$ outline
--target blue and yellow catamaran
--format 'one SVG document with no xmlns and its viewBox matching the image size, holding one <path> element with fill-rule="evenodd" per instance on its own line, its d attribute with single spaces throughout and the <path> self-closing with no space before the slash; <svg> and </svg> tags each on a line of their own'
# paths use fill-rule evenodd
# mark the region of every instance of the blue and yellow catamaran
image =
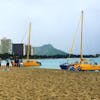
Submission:
<svg viewBox="0 0 100 100">
<path fill-rule="evenodd" d="M 72 67 L 73 70 L 86 71 L 92 71 L 99 70 L 100 72 L 100 65 L 98 65 L 98 64 L 93 62 L 92 65 L 88 59 L 84 59 L 83 56 L 82 50 L 83 48 L 82 43 L 83 45 L 83 12 L 82 10 L 81 17 L 81 34 L 80 39 L 81 37 L 80 48 L 80 60 L 74 63 L 68 63 L 62 64 L 61 63 L 60 68 L 65 70 L 69 69 L 69 71 Z M 72 44 L 72 47 L 70 51 L 72 51 L 73 46 Z M 70 56 L 70 53 L 68 58 L 70 58 L 71 54 Z M 73 41 L 73 45 L 74 44 L 74 42 L 75 38 Z"/>
</svg>

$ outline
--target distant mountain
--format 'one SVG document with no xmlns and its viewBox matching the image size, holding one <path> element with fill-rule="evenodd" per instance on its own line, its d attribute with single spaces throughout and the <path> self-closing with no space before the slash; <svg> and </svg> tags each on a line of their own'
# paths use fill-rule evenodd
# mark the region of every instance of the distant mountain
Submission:
<svg viewBox="0 0 100 100">
<path fill-rule="evenodd" d="M 44 45 L 39 47 L 34 47 L 34 55 L 43 55 L 41 56 L 45 55 L 49 56 L 62 55 L 66 55 L 67 53 L 55 48 L 50 44 L 46 44 L 48 45 Z"/>
</svg>

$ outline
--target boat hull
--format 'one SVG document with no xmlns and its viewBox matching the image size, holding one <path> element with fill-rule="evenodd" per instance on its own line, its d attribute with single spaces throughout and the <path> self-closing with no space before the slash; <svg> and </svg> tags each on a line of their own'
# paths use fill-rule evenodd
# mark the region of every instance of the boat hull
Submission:
<svg viewBox="0 0 100 100">
<path fill-rule="evenodd" d="M 23 63 L 23 66 L 25 67 L 29 67 L 38 66 L 36 67 L 41 66 L 41 63 L 37 61 L 27 61 Z"/>
<path fill-rule="evenodd" d="M 88 64 L 75 64 L 74 66 L 76 69 L 80 67 L 82 69 L 80 70 L 86 71 L 90 71 L 99 70 L 100 72 L 100 65 L 96 65 Z"/>
<path fill-rule="evenodd" d="M 64 63 L 66 64 L 61 64 L 60 67 L 61 69 L 66 70 L 69 68 L 69 64 L 68 64 Z"/>
</svg>

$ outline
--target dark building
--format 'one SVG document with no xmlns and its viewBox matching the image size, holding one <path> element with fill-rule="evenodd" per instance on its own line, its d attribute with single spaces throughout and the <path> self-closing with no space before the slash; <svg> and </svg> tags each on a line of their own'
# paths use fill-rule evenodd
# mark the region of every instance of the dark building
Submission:
<svg viewBox="0 0 100 100">
<path fill-rule="evenodd" d="M 13 55 L 20 56 L 26 55 L 25 54 L 25 49 L 24 44 L 13 44 L 12 47 Z"/>
</svg>

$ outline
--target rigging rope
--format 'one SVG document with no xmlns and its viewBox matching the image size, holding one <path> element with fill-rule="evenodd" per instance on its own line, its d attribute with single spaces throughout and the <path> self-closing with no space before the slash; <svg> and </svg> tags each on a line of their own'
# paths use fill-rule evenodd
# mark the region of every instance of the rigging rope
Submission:
<svg viewBox="0 0 100 100">
<path fill-rule="evenodd" d="M 27 33 L 27 29 L 26 31 L 23 35 L 21 42 L 22 44 L 24 40 L 24 43 L 27 43 L 27 36 L 28 38 Z"/>
<path fill-rule="evenodd" d="M 80 20 L 79 18 L 79 22 L 78 22 L 76 30 L 74 36 L 72 43 L 72 45 L 69 51 L 69 56 L 67 57 L 69 61 L 69 57 L 70 58 L 73 51 L 74 46 L 76 38 L 78 32 L 77 32 L 79 28 L 80 24 Z M 80 16 L 80 18 L 81 18 L 81 17 Z"/>
<path fill-rule="evenodd" d="M 25 31 L 25 35 L 24 33 L 22 40 L 21 41 L 22 44 L 25 39 L 27 35 Z"/>
</svg>

